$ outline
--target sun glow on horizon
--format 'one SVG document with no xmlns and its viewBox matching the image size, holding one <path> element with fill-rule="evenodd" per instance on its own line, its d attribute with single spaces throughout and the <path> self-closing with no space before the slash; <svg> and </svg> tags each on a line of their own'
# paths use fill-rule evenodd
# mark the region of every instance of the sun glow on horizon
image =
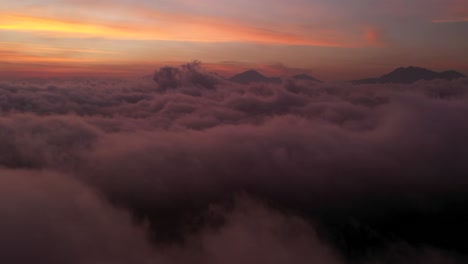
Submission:
<svg viewBox="0 0 468 264">
<path fill-rule="evenodd" d="M 38 71 L 49 71 L 58 63 L 81 67 L 89 67 L 97 64 L 118 67 L 123 64 L 136 65 L 158 65 L 164 62 L 178 63 L 198 59 L 221 68 L 227 67 L 224 62 L 234 61 L 238 64 L 263 65 L 282 63 L 291 67 L 321 70 L 328 76 L 343 74 L 347 69 L 349 76 L 369 74 L 374 68 L 386 69 L 409 64 L 425 66 L 439 69 L 453 65 L 462 71 L 468 71 L 468 53 L 465 47 L 468 11 L 467 5 L 455 0 L 446 1 L 444 8 L 435 3 L 427 4 L 419 10 L 414 9 L 421 0 L 416 0 L 404 6 L 388 1 L 366 2 L 362 0 L 338 3 L 322 0 L 311 3 L 300 0 L 290 2 L 260 0 L 256 3 L 238 2 L 225 3 L 208 0 L 196 3 L 182 0 L 176 0 L 158 5 L 139 0 L 132 2 L 127 0 L 91 2 L 82 2 L 49 0 L 47 5 L 33 0 L 15 3 L 0 0 L 0 67 L 3 72 L 36 66 Z M 271 8 L 272 12 L 262 12 L 267 5 Z M 445 54 L 442 59 L 432 54 Z"/>
</svg>

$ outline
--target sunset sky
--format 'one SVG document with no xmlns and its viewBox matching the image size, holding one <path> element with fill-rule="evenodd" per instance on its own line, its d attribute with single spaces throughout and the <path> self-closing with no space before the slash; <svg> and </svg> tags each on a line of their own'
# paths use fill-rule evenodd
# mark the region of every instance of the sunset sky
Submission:
<svg viewBox="0 0 468 264">
<path fill-rule="evenodd" d="M 342 80 L 367 77 L 382 74 L 397 67 L 411 65 L 425 67 L 435 70 L 455 70 L 468 74 L 468 0 L 390 0 L 239 0 L 235 1 L 213 0 L 103 0 L 99 1 L 85 0 L 0 0 L 0 77 L 47 76 L 140 76 L 149 74 L 161 65 L 182 63 L 196 59 L 201 60 L 207 68 L 227 76 L 244 69 L 255 68 L 269 75 L 286 75 L 299 72 L 306 72 L 325 80 Z"/>
</svg>

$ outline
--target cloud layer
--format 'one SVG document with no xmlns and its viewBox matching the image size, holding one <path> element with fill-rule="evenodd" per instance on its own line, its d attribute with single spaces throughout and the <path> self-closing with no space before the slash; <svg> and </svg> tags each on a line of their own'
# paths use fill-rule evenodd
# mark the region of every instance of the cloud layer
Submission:
<svg viewBox="0 0 468 264">
<path fill-rule="evenodd" d="M 458 263 L 468 252 L 466 245 L 468 229 L 464 227 L 467 185 L 468 125 L 465 114 L 468 110 L 468 80 L 418 82 L 411 85 L 383 85 L 319 84 L 287 80 L 281 85 L 264 84 L 238 85 L 207 73 L 196 64 L 189 64 L 179 68 L 163 68 L 154 75 L 155 82 L 149 78 L 127 80 L 107 79 L 34 79 L 0 83 L 0 167 L 0 212 L 1 249 L 0 262 L 28 263 L 33 260 L 46 263 L 97 263 L 239 263 L 288 263 L 295 262 L 346 263 L 351 260 L 373 263 Z"/>
</svg>

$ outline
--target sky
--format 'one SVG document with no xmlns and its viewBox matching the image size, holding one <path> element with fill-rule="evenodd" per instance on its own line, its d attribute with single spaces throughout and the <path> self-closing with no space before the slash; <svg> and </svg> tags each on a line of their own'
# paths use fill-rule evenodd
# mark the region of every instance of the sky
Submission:
<svg viewBox="0 0 468 264">
<path fill-rule="evenodd" d="M 377 76 L 401 66 L 419 66 L 441 71 L 452 69 L 468 74 L 468 0 L 288 0 L 241 0 L 235 1 L 213 0 L 104 0 L 100 1 L 84 0 L 24 0 L 20 1 L 0 0 L 0 77 L 59 76 L 140 76 L 150 74 L 159 67 L 165 65 L 176 65 L 193 60 L 201 60 L 206 68 L 227 77 L 242 70 L 254 68 L 268 75 L 285 75 L 304 72 L 324 80 L 344 80 Z"/>
</svg>

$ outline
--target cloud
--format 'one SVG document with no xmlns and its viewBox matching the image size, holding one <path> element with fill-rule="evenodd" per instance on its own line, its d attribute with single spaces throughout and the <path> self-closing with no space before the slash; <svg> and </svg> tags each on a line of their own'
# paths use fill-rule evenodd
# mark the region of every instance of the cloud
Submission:
<svg viewBox="0 0 468 264">
<path fill-rule="evenodd" d="M 315 30 L 317 34 L 314 38 L 304 34 L 304 32 L 292 33 L 297 31 L 294 26 L 274 28 L 257 26 L 252 24 L 239 23 L 238 21 L 222 22 L 216 17 L 200 17 L 181 14 L 168 14 L 154 11 L 142 10 L 136 10 L 137 15 L 149 19 L 145 24 L 130 22 L 124 24 L 106 21 L 97 21 L 93 22 L 59 18 L 27 15 L 3 14 L 0 20 L 0 30 L 5 31 L 26 32 L 62 38 L 91 38 L 95 37 L 118 40 L 157 40 L 191 42 L 237 42 L 258 43 L 333 47 L 350 47 L 362 45 L 349 37 L 345 33 L 338 30 L 322 32 L 318 29 Z"/>
<path fill-rule="evenodd" d="M 260 263 L 284 263 L 292 259 L 301 262 L 341 263 L 350 260 L 391 264 L 396 255 L 403 262 L 435 255 L 444 263 L 467 256 L 465 216 L 461 210 L 465 206 L 468 145 L 465 136 L 468 132 L 466 120 L 468 87 L 467 79 L 422 81 L 407 85 L 384 84 L 355 86 L 347 83 L 311 83 L 288 81 L 281 85 L 267 84 L 238 85 L 207 72 L 196 63 L 176 68 L 162 68 L 155 73 L 156 83 L 150 78 L 128 79 L 33 79 L 0 82 L 0 168 L 0 211 L 12 210 L 9 221 L 0 218 L 0 229 L 11 230 L 11 247 L 3 262 L 28 262 L 27 255 L 15 255 L 22 246 L 37 259 L 49 263 L 58 263 L 73 256 L 79 264 L 100 261 L 131 263 L 149 261 L 164 263 L 184 263 L 188 261 L 203 263 L 227 263 L 229 259 Z M 48 243 L 38 244 L 33 230 L 41 230 Z M 19 232 L 19 222 L 28 228 L 15 241 L 13 234 Z M 88 241 L 89 251 L 77 241 Z"/>
<path fill-rule="evenodd" d="M 212 218 L 224 219 L 225 223 L 220 229 L 208 225 L 202 233 L 189 237 L 187 244 L 159 247 L 149 243 L 145 224 L 136 225 L 128 212 L 113 206 L 90 188 L 77 181 L 70 176 L 46 171 L 22 170 L 1 170 L 0 184 L 0 206 L 1 210 L 0 231 L 2 232 L 0 261 L 11 263 L 29 263 L 35 261 L 43 263 L 75 263 L 79 264 L 96 263 L 165 263 L 169 264 L 186 263 L 236 263 L 239 259 L 246 263 L 288 263 L 292 260 L 301 261 L 309 261 L 320 260 L 322 264 L 341 263 L 333 251 L 321 242 L 312 227 L 299 218 L 284 216 L 247 197 L 239 197 L 234 209 L 228 210 L 220 206 L 214 207 L 209 211 Z"/>
<path fill-rule="evenodd" d="M 336 253 L 319 238 L 313 227 L 298 217 L 284 215 L 267 207 L 263 204 L 244 196 L 238 196 L 233 209 L 228 210 L 223 207 L 215 206 L 211 208 L 210 213 L 212 218 L 222 219 L 223 225 L 219 228 L 206 228 L 201 234 L 190 239 L 187 247 L 173 249 L 169 255 L 182 263 L 192 262 L 213 264 L 218 263 L 265 263 L 318 262 L 326 264 L 334 264 L 343 263 Z M 194 249 L 202 249 L 198 252 L 194 253 Z"/>
<path fill-rule="evenodd" d="M 146 258 L 150 256 L 149 246 L 147 242 L 145 230 L 134 226 L 128 213 L 113 207 L 88 188 L 70 177 L 47 172 L 16 170 L 0 170 L 1 193 L 0 198 L 1 218 L 0 223 L 1 237 L 0 261 L 7 263 L 29 263 L 33 262 L 50 263 L 95 263 L 99 262 L 108 263 L 149 263 Z"/>
<path fill-rule="evenodd" d="M 364 37 L 367 42 L 372 45 L 378 46 L 382 46 L 386 44 L 387 42 L 387 38 L 381 29 L 376 28 L 371 26 L 365 26 L 364 29 Z"/>
<path fill-rule="evenodd" d="M 445 19 L 440 19 L 432 20 L 433 23 L 453 23 L 468 22 L 468 17 L 465 17 L 461 18 Z"/>
<path fill-rule="evenodd" d="M 168 89 L 173 89 L 177 88 L 181 86 L 194 86 L 197 88 L 214 89 L 219 81 L 221 81 L 221 78 L 217 76 L 211 74 L 207 74 L 200 66 L 202 62 L 196 61 L 187 64 L 183 64 L 180 69 L 173 67 L 166 66 L 162 68 L 153 75 L 153 80 L 157 83 L 160 90 L 165 91 Z"/>
</svg>

